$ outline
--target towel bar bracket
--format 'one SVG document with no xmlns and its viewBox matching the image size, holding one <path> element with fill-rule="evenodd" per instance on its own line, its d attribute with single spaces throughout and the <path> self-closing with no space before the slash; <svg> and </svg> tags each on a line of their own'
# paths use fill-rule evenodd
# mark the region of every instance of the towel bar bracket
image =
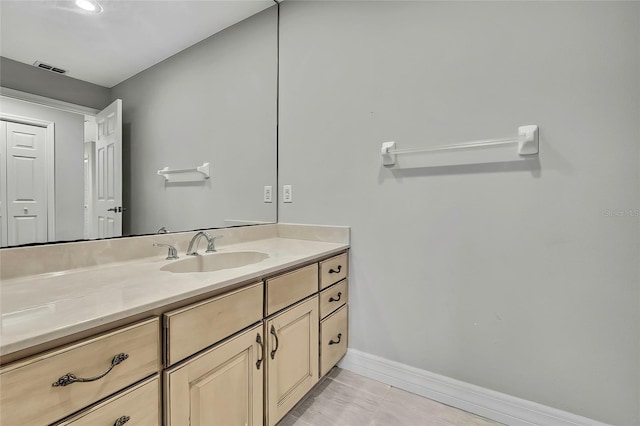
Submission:
<svg viewBox="0 0 640 426">
<path fill-rule="evenodd" d="M 528 125 L 526 126 L 522 126 L 518 128 L 519 135 L 521 139 L 519 143 L 518 152 L 520 156 L 527 155 L 535 155 L 539 153 L 539 146 L 538 125 Z"/>
</svg>

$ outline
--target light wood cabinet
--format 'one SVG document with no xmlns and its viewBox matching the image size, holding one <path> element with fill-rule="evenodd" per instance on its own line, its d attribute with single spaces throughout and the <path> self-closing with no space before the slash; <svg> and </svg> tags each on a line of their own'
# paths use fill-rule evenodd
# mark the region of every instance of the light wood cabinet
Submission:
<svg viewBox="0 0 640 426">
<path fill-rule="evenodd" d="M 270 315 L 299 301 L 317 292 L 318 290 L 318 264 L 313 264 L 306 267 L 298 269 L 292 272 L 266 280 L 266 299 L 265 314 Z"/>
<path fill-rule="evenodd" d="M 68 425 L 116 425 L 120 421 L 129 425 L 238 425 L 273 426 L 287 414 L 341 358 L 347 351 L 348 305 L 347 252 L 321 261 L 308 264 L 283 274 L 264 277 L 259 283 L 254 281 L 222 294 L 206 295 L 156 310 L 150 315 L 163 315 L 162 324 L 157 316 L 32 357 L 3 366 L 0 370 L 0 422 L 1 426 L 61 424 Z M 80 383 L 62 384 L 71 373 L 78 377 L 102 376 L 98 380 Z"/>
<path fill-rule="evenodd" d="M 201 350 L 206 348 L 235 333 L 262 320 L 263 314 L 263 284 L 261 282 L 213 298 L 172 311 L 164 314 L 166 334 L 166 359 L 169 366 Z"/>
<path fill-rule="evenodd" d="M 65 426 L 123 426 L 126 422 L 126 426 L 156 426 L 160 424 L 160 381 L 158 375 L 146 380 L 67 420 L 58 425 Z"/>
<path fill-rule="evenodd" d="M 263 420 L 263 373 L 264 369 L 262 341 L 262 323 L 212 348 L 181 365 L 165 372 L 165 417 L 167 425 L 191 425 L 195 426 L 224 425 L 261 425 Z"/>
<path fill-rule="evenodd" d="M 339 255 L 320 262 L 320 290 L 324 289 L 331 285 L 340 281 L 347 277 L 348 269 L 348 255 L 345 253 Z"/>
<path fill-rule="evenodd" d="M 324 290 L 320 293 L 320 316 L 322 319 L 342 306 L 348 303 L 348 280 L 345 279 L 339 283 Z"/>
<path fill-rule="evenodd" d="M 346 305 L 326 318 L 322 320 L 320 328 L 320 375 L 324 377 L 330 370 L 346 353 L 348 340 L 348 308 Z"/>
<path fill-rule="evenodd" d="M 160 364 L 159 322 L 158 317 L 126 327 L 12 364 L 0 370 L 0 422 L 3 426 L 47 424 L 56 421 L 85 407 L 159 371 Z M 80 381 L 76 379 L 95 379 L 88 381 Z"/>
<path fill-rule="evenodd" d="M 318 297 L 316 296 L 294 306 L 266 321 L 264 334 L 268 333 L 266 349 L 267 378 L 266 413 L 268 426 L 276 424 L 318 381 Z"/>
</svg>

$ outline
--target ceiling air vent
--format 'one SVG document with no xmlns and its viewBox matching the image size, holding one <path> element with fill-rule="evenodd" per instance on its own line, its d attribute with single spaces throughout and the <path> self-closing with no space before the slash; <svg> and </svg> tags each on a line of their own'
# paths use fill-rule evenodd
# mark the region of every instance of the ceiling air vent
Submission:
<svg viewBox="0 0 640 426">
<path fill-rule="evenodd" d="M 39 68 L 43 69 L 60 74 L 65 74 L 67 71 L 63 69 L 54 66 L 38 61 L 36 61 L 33 65 Z"/>
</svg>

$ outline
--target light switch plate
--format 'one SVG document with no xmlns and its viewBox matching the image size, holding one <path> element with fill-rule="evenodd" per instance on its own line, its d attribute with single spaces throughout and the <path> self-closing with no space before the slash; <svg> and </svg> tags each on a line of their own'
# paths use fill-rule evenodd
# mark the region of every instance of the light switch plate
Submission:
<svg viewBox="0 0 640 426">
<path fill-rule="evenodd" d="M 267 203 L 272 203 L 272 186 L 264 186 L 264 202 Z"/>
<path fill-rule="evenodd" d="M 286 203 L 292 203 L 292 185 L 283 185 L 283 202 Z"/>
</svg>

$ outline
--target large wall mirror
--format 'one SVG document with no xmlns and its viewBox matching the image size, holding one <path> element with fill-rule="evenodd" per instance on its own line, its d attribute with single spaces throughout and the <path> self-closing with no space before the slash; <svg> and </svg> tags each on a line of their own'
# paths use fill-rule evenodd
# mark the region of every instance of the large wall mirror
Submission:
<svg viewBox="0 0 640 426">
<path fill-rule="evenodd" d="M 33 243 L 102 238 L 276 222 L 277 98 L 277 5 L 271 0 L 243 1 L 142 1 L 138 0 L 20 1 L 3 0 L 0 4 L 0 245 L 4 247 Z"/>
</svg>

